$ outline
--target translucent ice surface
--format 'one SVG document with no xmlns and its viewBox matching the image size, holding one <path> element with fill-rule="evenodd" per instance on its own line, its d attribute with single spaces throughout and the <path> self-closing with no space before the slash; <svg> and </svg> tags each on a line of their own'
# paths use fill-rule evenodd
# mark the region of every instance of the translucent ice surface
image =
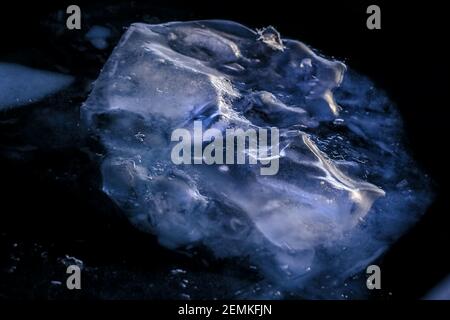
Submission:
<svg viewBox="0 0 450 320">
<path fill-rule="evenodd" d="M 0 110 L 12 107 L 33 103 L 66 87 L 72 83 L 74 79 L 70 76 L 53 72 L 35 69 L 11 63 L 0 63 Z"/>
<path fill-rule="evenodd" d="M 426 180 L 405 151 L 401 136 L 403 123 L 389 99 L 367 79 L 347 69 L 343 63 L 322 57 L 300 41 L 282 39 L 272 26 L 256 32 L 231 21 L 169 22 L 161 25 L 133 24 L 125 33 L 103 69 L 90 96 L 82 108 L 82 119 L 90 134 L 99 139 L 105 150 L 101 166 L 104 190 L 123 210 L 135 226 L 156 235 L 162 245 L 172 248 L 205 246 L 218 257 L 231 257 L 254 264 L 266 280 L 284 289 L 297 290 L 307 297 L 341 297 L 341 292 L 331 288 L 364 269 L 425 210 L 429 197 Z M 171 133 L 178 128 L 192 129 L 194 120 L 201 120 L 204 129 L 214 128 L 222 132 L 231 128 L 279 128 L 279 172 L 272 176 L 260 176 L 259 165 L 175 165 L 171 160 Z"/>
</svg>

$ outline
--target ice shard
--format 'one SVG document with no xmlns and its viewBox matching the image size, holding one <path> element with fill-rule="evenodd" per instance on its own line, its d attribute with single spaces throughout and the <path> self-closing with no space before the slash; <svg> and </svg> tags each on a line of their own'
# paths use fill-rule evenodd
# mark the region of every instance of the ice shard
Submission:
<svg viewBox="0 0 450 320">
<path fill-rule="evenodd" d="M 257 265 L 262 275 L 282 288 L 301 291 L 308 297 L 338 296 L 331 291 L 309 290 L 308 283 L 337 283 L 362 270 L 423 213 L 429 201 L 428 182 L 405 150 L 402 135 L 402 122 L 392 102 L 366 78 L 357 74 L 338 61 L 325 59 L 300 41 L 283 39 L 273 27 L 255 31 L 232 21 L 193 21 L 152 25 L 137 23 L 130 26 L 106 63 L 88 99 L 82 108 L 82 121 L 90 135 L 97 137 L 104 148 L 101 165 L 104 192 L 116 202 L 136 227 L 156 235 L 163 246 L 177 248 L 195 245 L 208 247 L 217 257 L 231 257 Z M 193 131 L 193 121 L 202 121 L 203 128 L 220 130 L 275 127 L 279 129 L 279 172 L 273 176 L 260 176 L 259 165 L 175 165 L 171 160 L 171 133 L 178 127 Z"/>
</svg>

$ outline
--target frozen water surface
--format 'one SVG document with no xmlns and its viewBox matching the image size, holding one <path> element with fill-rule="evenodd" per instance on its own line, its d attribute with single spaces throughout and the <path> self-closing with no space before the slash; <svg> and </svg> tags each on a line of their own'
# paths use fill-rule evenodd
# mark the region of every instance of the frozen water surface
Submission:
<svg viewBox="0 0 450 320">
<path fill-rule="evenodd" d="M 104 190 L 123 210 L 135 226 L 156 235 L 163 246 L 178 248 L 195 245 L 208 247 L 217 257 L 232 257 L 256 267 L 265 279 L 283 289 L 295 290 L 309 297 L 346 297 L 338 288 L 345 280 L 364 269 L 386 249 L 425 210 L 430 198 L 426 179 L 408 155 L 402 141 L 402 122 L 391 101 L 367 79 L 346 68 L 342 62 L 325 59 L 301 42 L 282 38 L 272 26 L 256 32 L 231 21 L 197 21 L 150 25 L 137 23 L 130 26 L 108 60 L 82 110 L 82 119 L 91 134 L 98 137 L 105 151 L 101 166 Z M 174 165 L 170 159 L 172 131 L 177 128 L 192 130 L 194 120 L 202 120 L 204 130 L 214 127 L 224 133 L 226 128 L 279 128 L 281 152 L 278 175 L 260 176 L 259 165 Z"/>
</svg>

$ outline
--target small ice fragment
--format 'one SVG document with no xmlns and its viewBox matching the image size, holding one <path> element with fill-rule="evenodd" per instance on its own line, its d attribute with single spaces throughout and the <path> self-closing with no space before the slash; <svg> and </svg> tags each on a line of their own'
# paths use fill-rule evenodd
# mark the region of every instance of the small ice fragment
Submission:
<svg viewBox="0 0 450 320">
<path fill-rule="evenodd" d="M 171 270 L 171 274 L 174 275 L 182 274 L 186 274 L 186 271 L 182 269 L 178 269 L 180 268 Z"/>
<path fill-rule="evenodd" d="M 96 48 L 100 50 L 105 50 L 108 46 L 108 40 L 111 36 L 111 30 L 103 26 L 100 26 L 96 25 L 92 27 L 91 27 L 89 31 L 86 33 L 85 38 Z"/>
<path fill-rule="evenodd" d="M 16 64 L 0 62 L 0 110 L 31 103 L 38 101 L 49 95 L 56 93 L 69 85 L 73 82 L 74 78 L 71 76 L 43 70 L 39 70 Z"/>
</svg>

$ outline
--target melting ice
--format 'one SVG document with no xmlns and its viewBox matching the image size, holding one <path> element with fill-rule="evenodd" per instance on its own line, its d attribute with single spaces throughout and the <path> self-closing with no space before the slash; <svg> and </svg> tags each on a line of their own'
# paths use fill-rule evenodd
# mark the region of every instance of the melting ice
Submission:
<svg viewBox="0 0 450 320">
<path fill-rule="evenodd" d="M 400 118 L 390 100 L 368 80 L 350 70 L 342 62 L 326 59 L 299 41 L 283 39 L 273 27 L 254 31 L 231 21 L 196 21 L 151 25 L 135 23 L 127 30 L 103 69 L 90 96 L 82 108 L 82 119 L 91 134 L 98 137 L 105 149 L 101 167 L 104 191 L 118 204 L 136 227 L 156 235 L 162 245 L 171 248 L 199 245 L 206 246 L 218 257 L 232 257 L 255 264 L 266 279 L 282 288 L 301 291 L 306 297 L 340 297 L 340 291 L 330 290 L 363 269 L 382 253 L 392 241 L 424 211 L 429 198 L 426 180 L 405 151 L 401 136 L 402 126 Z M 280 130 L 279 148 L 281 157 L 277 176 L 260 176 L 258 165 L 175 165 L 171 160 L 171 133 L 178 128 L 193 130 L 193 123 L 200 120 L 205 129 L 264 128 L 276 127 Z"/>
</svg>

